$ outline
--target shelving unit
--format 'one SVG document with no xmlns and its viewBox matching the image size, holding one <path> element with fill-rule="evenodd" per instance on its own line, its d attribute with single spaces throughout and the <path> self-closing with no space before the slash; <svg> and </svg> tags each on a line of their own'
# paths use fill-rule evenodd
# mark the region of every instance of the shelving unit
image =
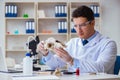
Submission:
<svg viewBox="0 0 120 80">
<path fill-rule="evenodd" d="M 26 43 L 29 35 L 30 36 L 34 36 L 38 35 L 40 39 L 40 41 L 45 40 L 50 37 L 54 37 L 54 38 L 59 40 L 63 42 L 67 42 L 71 38 L 76 37 L 76 33 L 71 33 L 71 29 L 73 26 L 73 24 L 71 24 L 71 17 L 72 11 L 76 8 L 81 5 L 88 5 L 86 6 L 94 5 L 98 5 L 100 8 L 100 3 L 98 2 L 5 2 L 5 14 L 6 12 L 6 6 L 12 6 L 10 5 L 17 6 L 17 16 L 15 17 L 5 17 L 5 49 L 6 57 L 11 57 L 15 59 L 16 61 L 16 63 L 20 63 L 22 60 L 27 50 L 26 49 Z M 30 21 L 35 23 L 31 25 L 34 25 L 34 33 L 26 33 L 26 29 L 27 23 L 25 22 L 31 22 Z M 100 31 L 100 27 L 101 19 L 100 19 L 101 17 L 96 17 L 95 20 L 97 24 L 96 24 L 95 28 L 99 31 Z M 65 12 L 64 16 L 56 16 L 56 12 L 59 12 L 61 12 L 59 11 Z M 23 18 L 24 14 L 28 14 L 28 17 L 24 17 Z M 63 31 L 61 32 L 59 31 L 60 27 Z M 65 27 L 66 31 L 63 30 Z M 64 28 L 62 27 L 60 26 L 64 26 Z M 56 10 L 56 9 L 59 10 L 57 11 Z M 55 7 L 57 6 L 57 8 Z M 101 14 L 99 15 L 101 16 Z M 18 58 L 19 56 L 19 60 Z M 9 10 L 8 11 L 9 13 Z"/>
<path fill-rule="evenodd" d="M 15 59 L 16 63 L 20 63 L 26 52 L 26 46 L 27 38 L 28 36 L 32 36 L 36 35 L 36 32 L 29 34 L 31 33 L 26 33 L 26 22 L 29 21 L 33 21 L 35 22 L 34 26 L 36 26 L 36 19 L 35 4 L 34 2 L 5 2 L 5 13 L 13 14 L 14 11 L 15 13 L 15 9 L 14 6 L 16 6 L 16 12 L 17 16 L 6 16 L 5 14 L 5 34 L 6 32 L 5 37 L 5 46 L 6 50 L 5 48 L 6 57 L 11 57 Z M 28 17 L 24 17 L 23 18 L 24 14 L 28 14 Z M 19 58 L 15 56 L 19 56 L 20 59 L 17 59 Z M 36 31 L 36 27 L 35 30 Z"/>
<path fill-rule="evenodd" d="M 96 30 L 101 32 L 100 26 L 101 26 L 101 8 L 100 8 L 100 2 L 93 2 L 92 0 L 91 2 L 86 2 L 86 1 L 83 1 L 83 2 L 70 2 L 70 19 L 69 20 L 70 20 L 70 38 L 77 37 L 77 36 L 75 32 L 74 33 L 71 32 L 71 29 L 73 29 L 73 24 L 71 20 L 72 18 L 71 16 L 72 16 L 72 13 L 78 7 L 82 5 L 85 5 L 89 7 L 94 11 L 94 15 L 95 15 L 95 22 L 96 24 L 95 24 L 95 28 Z M 97 15 L 95 13 L 96 12 L 96 9 L 98 13 L 97 13 Z M 96 8 L 96 7 L 98 7 Z M 93 8 L 94 7 L 94 8 Z M 97 9 L 98 9 L 98 10 Z"/>
<path fill-rule="evenodd" d="M 41 40 L 45 40 L 49 37 L 53 37 L 59 40 L 61 40 L 65 42 L 66 41 L 68 41 L 68 31 L 65 33 L 59 33 L 58 30 L 58 22 L 61 21 L 66 21 L 66 25 L 68 30 L 68 16 L 62 17 L 56 17 L 55 14 L 56 10 L 55 12 L 55 7 L 58 6 L 62 6 L 62 5 L 66 6 L 66 14 L 68 14 L 68 3 L 66 2 L 38 2 L 37 9 L 37 35 L 39 35 L 40 39 Z M 44 16 L 39 15 L 40 13 L 38 12 L 43 11 L 44 15 Z"/>
</svg>

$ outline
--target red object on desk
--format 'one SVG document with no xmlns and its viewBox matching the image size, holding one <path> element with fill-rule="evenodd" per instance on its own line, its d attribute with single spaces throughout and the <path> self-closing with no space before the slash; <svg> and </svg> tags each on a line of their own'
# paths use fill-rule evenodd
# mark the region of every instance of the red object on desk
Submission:
<svg viewBox="0 0 120 80">
<path fill-rule="evenodd" d="M 10 34 L 10 32 L 7 32 L 7 34 Z"/>
<path fill-rule="evenodd" d="M 76 75 L 79 76 L 80 75 L 80 71 L 78 67 L 76 70 Z"/>
</svg>

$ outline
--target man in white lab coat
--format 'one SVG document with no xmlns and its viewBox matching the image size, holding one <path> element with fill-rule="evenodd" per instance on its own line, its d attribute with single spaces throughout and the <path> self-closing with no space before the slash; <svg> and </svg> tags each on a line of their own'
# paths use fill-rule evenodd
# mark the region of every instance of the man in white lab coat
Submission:
<svg viewBox="0 0 120 80">
<path fill-rule="evenodd" d="M 42 43 L 38 44 L 38 47 L 41 52 L 43 55 L 42 59 L 45 64 L 51 67 L 51 69 L 54 69 L 62 67 L 67 64 L 69 64 L 69 70 L 74 71 L 79 67 L 80 68 L 80 72 L 85 73 L 96 73 L 100 72 L 113 73 L 114 67 L 114 65 L 116 58 L 117 49 L 115 41 L 114 41 L 107 37 L 103 36 L 97 31 L 94 29 L 95 23 L 94 14 L 92 10 L 89 7 L 85 6 L 81 6 L 79 7 L 73 11 L 72 16 L 72 20 L 74 24 L 74 29 L 75 29 L 78 36 L 78 38 L 74 38 L 72 39 L 66 44 L 67 46 L 65 49 L 61 48 L 55 48 L 54 50 L 56 54 L 57 55 L 53 55 L 50 51 L 44 49 L 43 45 L 45 45 Z"/>
</svg>

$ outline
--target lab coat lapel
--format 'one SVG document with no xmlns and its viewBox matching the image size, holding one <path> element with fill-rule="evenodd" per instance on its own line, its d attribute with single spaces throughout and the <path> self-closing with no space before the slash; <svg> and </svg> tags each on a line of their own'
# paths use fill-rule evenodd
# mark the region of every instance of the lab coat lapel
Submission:
<svg viewBox="0 0 120 80">
<path fill-rule="evenodd" d="M 82 40 L 80 38 L 78 44 L 80 47 L 83 47 Z"/>
<path fill-rule="evenodd" d="M 100 33 L 98 33 L 94 38 L 85 45 L 83 46 L 81 38 L 79 41 L 78 45 L 82 47 L 90 47 L 94 45 L 102 38 Z"/>
<path fill-rule="evenodd" d="M 99 42 L 99 41 L 101 38 L 101 34 L 99 33 L 94 37 L 96 38 L 94 38 L 85 45 L 85 46 L 89 47 L 94 45 Z"/>
</svg>

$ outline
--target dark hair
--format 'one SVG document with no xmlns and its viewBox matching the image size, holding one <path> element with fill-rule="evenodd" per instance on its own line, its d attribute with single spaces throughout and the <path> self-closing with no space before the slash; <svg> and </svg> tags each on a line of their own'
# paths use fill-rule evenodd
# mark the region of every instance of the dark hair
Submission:
<svg viewBox="0 0 120 80">
<path fill-rule="evenodd" d="M 94 20 L 94 13 L 91 8 L 88 7 L 83 5 L 84 6 L 81 6 L 74 10 L 72 14 L 72 20 L 74 18 L 83 17 L 87 18 L 88 21 Z"/>
</svg>

